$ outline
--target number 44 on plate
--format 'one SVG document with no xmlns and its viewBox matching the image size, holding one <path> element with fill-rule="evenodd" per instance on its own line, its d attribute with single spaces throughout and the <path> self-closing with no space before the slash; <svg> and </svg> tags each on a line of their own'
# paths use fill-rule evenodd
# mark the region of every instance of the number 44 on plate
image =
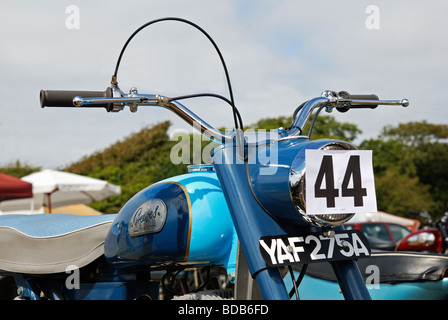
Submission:
<svg viewBox="0 0 448 320">
<path fill-rule="evenodd" d="M 306 191 L 306 210 L 307 214 L 340 214 L 355 213 L 376 212 L 377 208 L 371 150 L 305 150 L 305 157 L 306 167 L 305 171 Z"/>
</svg>

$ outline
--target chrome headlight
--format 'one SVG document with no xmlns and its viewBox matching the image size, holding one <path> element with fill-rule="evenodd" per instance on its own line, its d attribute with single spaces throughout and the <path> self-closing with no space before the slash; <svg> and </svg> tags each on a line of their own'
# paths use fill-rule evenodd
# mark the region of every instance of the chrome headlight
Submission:
<svg viewBox="0 0 448 320">
<path fill-rule="evenodd" d="M 254 197 L 262 208 L 273 218 L 290 224 L 322 226 L 336 226 L 349 220 L 355 214 L 335 214 L 317 215 L 306 213 L 305 184 L 305 149 L 324 150 L 357 150 L 354 146 L 347 142 L 327 139 L 310 141 L 307 137 L 297 137 L 293 139 L 280 140 L 274 143 L 258 146 L 255 152 L 250 153 L 247 166 L 249 184 Z"/>
<path fill-rule="evenodd" d="M 293 162 L 291 168 L 289 181 L 291 198 L 298 211 L 303 218 L 305 220 L 312 224 L 319 226 L 335 226 L 346 222 L 354 216 L 354 213 L 346 214 L 314 214 L 306 213 L 305 184 L 305 168 L 304 151 L 302 155 L 298 155 Z M 346 142 L 340 141 L 334 141 L 320 147 L 319 150 L 356 150 L 356 147 Z"/>
</svg>

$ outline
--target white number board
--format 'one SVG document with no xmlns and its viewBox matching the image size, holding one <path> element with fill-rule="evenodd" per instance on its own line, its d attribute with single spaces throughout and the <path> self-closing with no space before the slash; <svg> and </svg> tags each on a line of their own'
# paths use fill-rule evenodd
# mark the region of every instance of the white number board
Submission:
<svg viewBox="0 0 448 320">
<path fill-rule="evenodd" d="M 376 212 L 377 208 L 371 150 L 305 150 L 306 171 L 305 175 L 306 185 L 306 212 L 309 214 L 334 214 Z"/>
</svg>

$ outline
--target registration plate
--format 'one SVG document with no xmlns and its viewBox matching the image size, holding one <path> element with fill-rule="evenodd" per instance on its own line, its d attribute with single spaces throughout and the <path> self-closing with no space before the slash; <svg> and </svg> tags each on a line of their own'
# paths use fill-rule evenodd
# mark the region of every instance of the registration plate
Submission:
<svg viewBox="0 0 448 320">
<path fill-rule="evenodd" d="M 325 261 L 351 260 L 370 256 L 371 250 L 367 239 L 359 230 L 346 230 L 344 231 L 338 231 L 331 237 L 323 236 L 322 233 L 314 233 L 306 235 L 289 235 L 269 236 L 261 237 L 259 241 L 259 247 L 263 258 L 268 265 L 274 267 L 295 264 L 304 264 Z"/>
</svg>

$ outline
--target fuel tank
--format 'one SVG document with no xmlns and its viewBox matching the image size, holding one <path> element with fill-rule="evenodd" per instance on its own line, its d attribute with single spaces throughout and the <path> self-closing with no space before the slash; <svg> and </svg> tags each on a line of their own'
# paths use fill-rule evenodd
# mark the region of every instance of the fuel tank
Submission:
<svg viewBox="0 0 448 320">
<path fill-rule="evenodd" d="M 141 265 L 158 266 L 172 264 L 190 264 L 201 265 L 210 264 L 226 266 L 228 274 L 234 269 L 236 264 L 236 256 L 237 238 L 229 210 L 218 179 L 212 166 L 198 165 L 189 167 L 189 173 L 164 180 L 147 187 L 138 193 L 125 204 L 116 217 L 105 241 L 105 256 L 108 261 L 118 267 Z"/>
</svg>

